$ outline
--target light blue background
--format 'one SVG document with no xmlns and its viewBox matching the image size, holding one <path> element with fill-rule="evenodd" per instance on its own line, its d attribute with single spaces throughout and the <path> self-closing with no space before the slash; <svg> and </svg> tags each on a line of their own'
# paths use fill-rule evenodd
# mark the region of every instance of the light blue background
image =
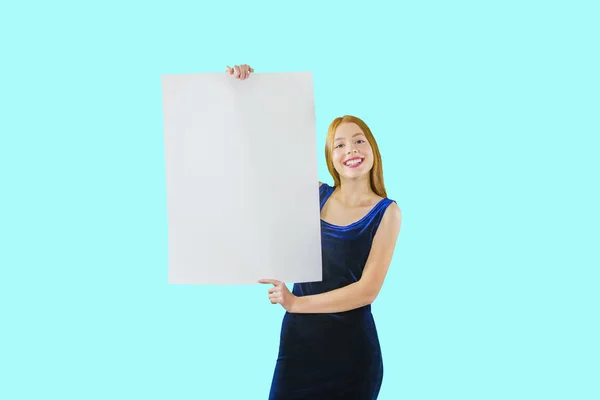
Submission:
<svg viewBox="0 0 600 400">
<path fill-rule="evenodd" d="M 267 286 L 217 287 L 167 285 L 167 232 L 161 86 L 161 74 L 223 71 L 226 65 L 248 63 L 258 71 L 314 71 L 320 178 L 331 184 L 322 154 L 327 125 L 336 116 L 355 113 L 369 123 L 382 149 L 387 189 L 403 210 L 403 225 L 393 263 L 381 293 L 373 307 L 385 359 L 385 375 L 380 400 L 600 399 L 599 254 L 599 169 L 600 97 L 598 44 L 600 11 L 595 1 L 545 1 L 281 2 L 277 1 L 37 2 L 4 4 L 0 13 L 1 69 L 1 201 L 0 244 L 1 283 L 0 399 L 265 399 L 271 383 L 283 310 L 268 303 Z"/>
</svg>

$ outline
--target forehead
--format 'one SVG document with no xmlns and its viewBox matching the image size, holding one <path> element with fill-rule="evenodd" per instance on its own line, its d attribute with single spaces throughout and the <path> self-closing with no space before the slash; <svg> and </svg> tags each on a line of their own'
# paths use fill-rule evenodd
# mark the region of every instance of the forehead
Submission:
<svg viewBox="0 0 600 400">
<path fill-rule="evenodd" d="M 359 135 L 364 135 L 364 133 L 357 124 L 353 122 L 344 123 L 337 127 L 334 137 L 336 139 L 347 139 Z"/>
</svg>

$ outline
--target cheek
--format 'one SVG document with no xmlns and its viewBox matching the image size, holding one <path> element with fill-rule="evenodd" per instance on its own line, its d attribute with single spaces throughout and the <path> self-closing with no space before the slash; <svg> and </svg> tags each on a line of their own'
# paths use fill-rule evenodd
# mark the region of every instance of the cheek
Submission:
<svg viewBox="0 0 600 400">
<path fill-rule="evenodd" d="M 338 150 L 334 150 L 332 154 L 332 159 L 334 162 L 335 163 L 340 163 L 343 161 L 344 157 L 344 153 Z"/>
<path fill-rule="evenodd" d="M 365 151 L 365 153 L 368 167 L 371 168 L 374 164 L 374 157 L 372 152 L 370 148 Z"/>
</svg>

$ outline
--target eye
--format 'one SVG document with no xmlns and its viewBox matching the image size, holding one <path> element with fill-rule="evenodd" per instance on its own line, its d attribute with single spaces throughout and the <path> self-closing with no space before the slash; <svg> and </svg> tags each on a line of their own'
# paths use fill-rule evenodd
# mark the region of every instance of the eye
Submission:
<svg viewBox="0 0 600 400">
<path fill-rule="evenodd" d="M 343 143 L 341 144 L 337 144 L 339 145 L 335 146 L 335 148 L 339 148 L 344 145 Z"/>
<path fill-rule="evenodd" d="M 362 139 L 358 139 L 357 142 L 359 144 L 361 144 L 365 142 L 366 141 Z"/>
</svg>

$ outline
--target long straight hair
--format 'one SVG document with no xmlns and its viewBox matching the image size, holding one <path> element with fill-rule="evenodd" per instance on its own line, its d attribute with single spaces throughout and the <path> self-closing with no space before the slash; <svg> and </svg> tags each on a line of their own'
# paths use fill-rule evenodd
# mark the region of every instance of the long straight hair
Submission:
<svg viewBox="0 0 600 400">
<path fill-rule="evenodd" d="M 381 157 L 377 143 L 370 129 L 364 121 L 357 117 L 348 115 L 334 119 L 329 126 L 326 141 L 325 152 L 327 167 L 334 181 L 334 186 L 339 187 L 341 184 L 339 173 L 335 170 L 332 159 L 333 146 L 335 138 L 335 132 L 338 127 L 345 123 L 354 123 L 358 125 L 363 132 L 372 149 L 374 158 L 373 166 L 370 172 L 370 184 L 371 188 L 378 196 L 386 198 L 387 194 L 384 184 L 382 162 Z"/>
</svg>

